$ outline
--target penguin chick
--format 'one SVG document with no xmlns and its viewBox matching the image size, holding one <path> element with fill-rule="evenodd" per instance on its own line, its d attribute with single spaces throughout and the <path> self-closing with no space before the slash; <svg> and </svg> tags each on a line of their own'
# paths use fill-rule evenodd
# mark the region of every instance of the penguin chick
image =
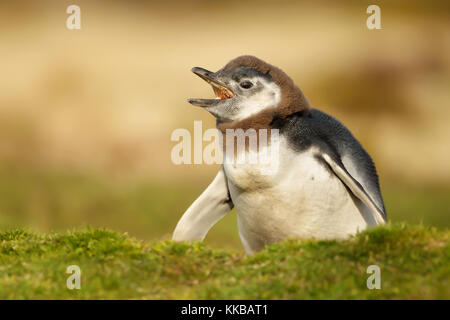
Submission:
<svg viewBox="0 0 450 320">
<path fill-rule="evenodd" d="M 177 241 L 194 240 L 203 240 L 210 228 L 232 209 L 236 208 L 239 234 L 246 252 L 251 254 L 262 249 L 265 245 L 288 238 L 342 239 L 373 226 L 384 224 L 387 220 L 375 166 L 371 158 L 347 128 L 334 118 L 316 109 L 312 108 L 302 92 L 283 71 L 253 56 L 241 56 L 231 61 L 216 73 L 197 67 L 191 71 L 211 85 L 216 95 L 216 99 L 189 99 L 190 104 L 204 108 L 216 118 L 217 128 L 227 135 L 229 129 L 277 130 L 279 137 L 276 144 L 277 170 L 272 174 L 261 174 L 261 164 L 229 162 L 225 161 L 214 180 L 182 216 L 175 229 L 173 239 Z M 270 144 L 267 148 L 272 150 L 275 146 Z"/>
</svg>

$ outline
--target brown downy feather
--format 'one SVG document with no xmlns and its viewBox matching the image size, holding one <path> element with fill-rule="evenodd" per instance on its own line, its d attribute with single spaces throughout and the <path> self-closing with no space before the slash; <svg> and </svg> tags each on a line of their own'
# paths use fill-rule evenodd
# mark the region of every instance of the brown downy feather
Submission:
<svg viewBox="0 0 450 320">
<path fill-rule="evenodd" d="M 281 100 L 278 106 L 264 110 L 248 118 L 239 121 L 227 122 L 217 122 L 217 128 L 225 134 L 225 129 L 241 129 L 245 130 L 252 128 L 256 130 L 261 129 L 270 129 L 270 125 L 274 118 L 283 119 L 296 112 L 305 113 L 310 109 L 310 105 L 300 89 L 294 83 L 290 77 L 280 69 L 265 62 L 253 56 L 246 55 L 238 57 L 230 61 L 223 69 L 224 71 L 232 70 L 238 67 L 247 67 L 252 68 L 264 74 L 268 74 L 272 79 L 281 89 Z"/>
</svg>

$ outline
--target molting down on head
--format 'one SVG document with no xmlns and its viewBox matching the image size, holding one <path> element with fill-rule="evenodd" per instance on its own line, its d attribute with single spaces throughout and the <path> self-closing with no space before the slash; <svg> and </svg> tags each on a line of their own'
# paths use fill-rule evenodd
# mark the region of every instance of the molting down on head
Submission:
<svg viewBox="0 0 450 320">
<path fill-rule="evenodd" d="M 193 68 L 192 71 L 211 85 L 216 95 L 216 99 L 190 99 L 189 102 L 194 105 L 203 107 L 217 118 L 217 127 L 223 131 L 228 128 L 240 128 L 244 129 L 251 128 L 257 129 L 270 127 L 270 123 L 276 118 L 284 118 L 291 114 L 299 112 L 306 112 L 310 109 L 309 104 L 301 91 L 283 71 L 253 56 L 240 56 L 215 73 L 202 68 Z"/>
</svg>

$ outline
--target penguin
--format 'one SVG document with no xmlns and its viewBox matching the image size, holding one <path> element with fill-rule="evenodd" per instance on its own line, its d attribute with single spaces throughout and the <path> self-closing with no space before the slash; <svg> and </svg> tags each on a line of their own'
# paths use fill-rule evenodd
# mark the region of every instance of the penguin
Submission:
<svg viewBox="0 0 450 320">
<path fill-rule="evenodd" d="M 387 218 L 375 165 L 370 156 L 347 128 L 335 118 L 311 106 L 300 89 L 287 74 L 280 69 L 253 56 L 241 56 L 232 60 L 216 73 L 195 66 L 191 71 L 211 85 L 216 95 L 216 99 L 188 99 L 190 104 L 204 108 L 216 118 L 217 129 L 224 134 L 230 130 L 266 129 L 278 132 L 277 148 L 278 160 L 277 169 L 271 174 L 261 174 L 257 164 L 229 162 L 225 161 L 211 183 L 186 211 L 176 225 L 172 239 L 176 241 L 202 241 L 210 229 L 232 209 L 236 208 L 239 235 L 246 253 L 251 254 L 259 251 L 269 244 L 289 238 L 326 240 L 333 239 L 344 239 L 368 228 L 387 223 Z M 247 149 L 240 152 L 251 152 Z M 267 148 L 274 147 L 270 143 Z"/>
</svg>

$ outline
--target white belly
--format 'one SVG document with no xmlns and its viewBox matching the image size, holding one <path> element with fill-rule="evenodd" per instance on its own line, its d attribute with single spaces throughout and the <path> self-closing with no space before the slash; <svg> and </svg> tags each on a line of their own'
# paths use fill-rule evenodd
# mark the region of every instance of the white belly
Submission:
<svg viewBox="0 0 450 320">
<path fill-rule="evenodd" d="M 227 177 L 230 194 L 237 211 L 239 231 L 245 250 L 250 253 L 260 250 L 266 244 L 280 241 L 289 237 L 297 238 L 336 239 L 346 237 L 366 228 L 367 224 L 360 211 L 363 207 L 360 201 L 353 196 L 336 176 L 314 158 L 315 150 L 311 149 L 305 152 L 297 153 L 288 148 L 285 140 L 281 139 L 279 153 L 279 166 L 277 171 L 271 174 L 261 176 L 259 164 L 239 164 L 225 163 L 224 167 Z"/>
</svg>

